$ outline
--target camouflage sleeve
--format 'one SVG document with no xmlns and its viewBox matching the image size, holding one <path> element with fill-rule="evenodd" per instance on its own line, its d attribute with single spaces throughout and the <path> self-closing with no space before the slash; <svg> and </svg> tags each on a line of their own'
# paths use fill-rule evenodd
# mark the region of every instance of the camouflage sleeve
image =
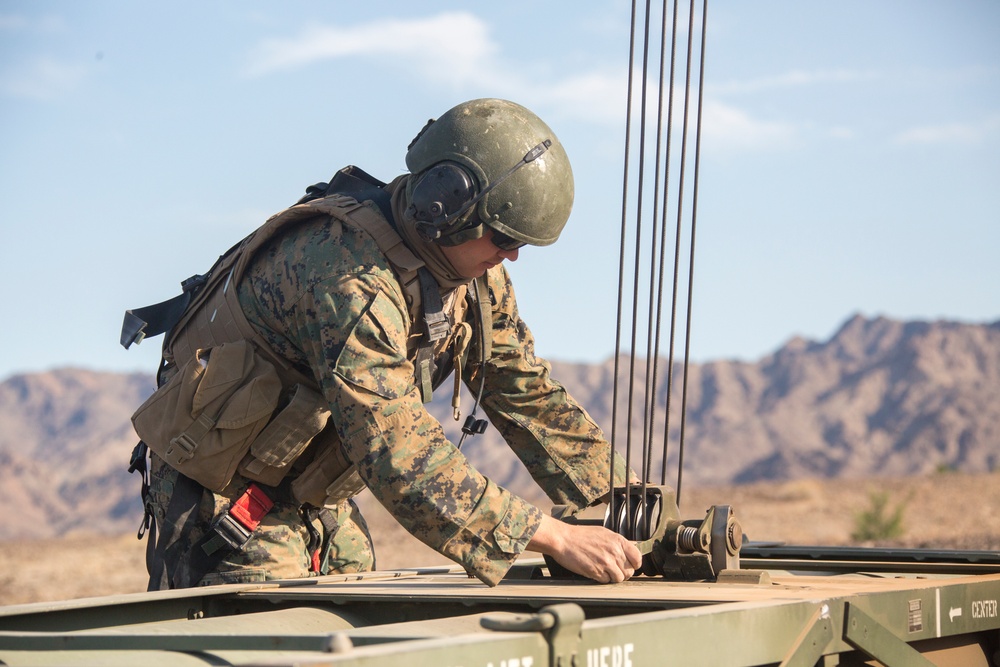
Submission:
<svg viewBox="0 0 1000 667">
<path fill-rule="evenodd" d="M 600 428 L 587 413 L 550 374 L 550 364 L 534 355 L 534 337 L 519 316 L 512 284 L 506 269 L 502 265 L 489 271 L 487 275 L 492 307 L 492 353 L 487 361 L 483 406 L 492 423 L 553 502 L 581 508 L 594 504 L 608 493 L 610 445 Z M 625 467 L 622 457 L 615 456 L 616 485 L 623 484 Z M 468 379 L 473 388 L 477 380 L 471 373 Z"/>
<path fill-rule="evenodd" d="M 405 356 L 409 322 L 403 294 L 388 268 L 370 266 L 312 281 L 292 298 L 266 299 L 272 304 L 282 303 L 281 322 L 284 335 L 300 352 L 320 382 L 345 452 L 377 499 L 407 530 L 431 547 L 463 565 L 469 573 L 494 586 L 529 542 L 541 521 L 541 511 L 495 484 L 473 469 L 462 453 L 447 440 L 439 423 L 425 410 L 414 382 L 414 368 Z"/>
</svg>

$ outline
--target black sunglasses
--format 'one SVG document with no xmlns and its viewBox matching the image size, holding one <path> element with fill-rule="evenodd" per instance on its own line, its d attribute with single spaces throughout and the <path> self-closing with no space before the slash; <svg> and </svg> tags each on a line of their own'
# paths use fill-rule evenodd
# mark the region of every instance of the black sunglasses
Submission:
<svg viewBox="0 0 1000 667">
<path fill-rule="evenodd" d="M 523 247 L 526 243 L 513 238 L 503 233 L 496 230 L 491 227 L 491 242 L 499 249 L 507 251 L 511 251 Z"/>
</svg>

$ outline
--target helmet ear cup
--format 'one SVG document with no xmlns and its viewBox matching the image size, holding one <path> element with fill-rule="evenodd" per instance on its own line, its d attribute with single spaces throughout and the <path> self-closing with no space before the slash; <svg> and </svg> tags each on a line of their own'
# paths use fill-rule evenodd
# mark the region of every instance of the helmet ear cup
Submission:
<svg viewBox="0 0 1000 667">
<path fill-rule="evenodd" d="M 455 231 L 462 223 L 465 216 L 459 216 L 454 220 L 447 220 L 448 216 L 455 214 L 472 201 L 476 194 L 476 181 L 467 169 L 454 162 L 443 162 L 433 166 L 419 177 L 410 194 L 409 215 L 417 221 L 417 230 L 426 240 L 435 240 Z"/>
</svg>

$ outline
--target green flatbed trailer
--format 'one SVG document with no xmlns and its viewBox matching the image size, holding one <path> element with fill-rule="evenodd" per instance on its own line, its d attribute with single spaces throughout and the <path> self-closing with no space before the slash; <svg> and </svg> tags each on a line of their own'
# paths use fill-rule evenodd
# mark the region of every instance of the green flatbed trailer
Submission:
<svg viewBox="0 0 1000 667">
<path fill-rule="evenodd" d="M 0 662 L 11 665 L 329 665 L 436 667 L 636 667 L 644 665 L 844 665 L 881 664 L 891 667 L 996 665 L 1000 625 L 1000 553 L 748 546 L 742 550 L 739 569 L 722 571 L 716 581 L 677 582 L 643 575 L 616 586 L 550 577 L 543 561 L 520 561 L 498 587 L 488 588 L 457 568 L 439 567 L 200 588 L 0 608 Z"/>
</svg>

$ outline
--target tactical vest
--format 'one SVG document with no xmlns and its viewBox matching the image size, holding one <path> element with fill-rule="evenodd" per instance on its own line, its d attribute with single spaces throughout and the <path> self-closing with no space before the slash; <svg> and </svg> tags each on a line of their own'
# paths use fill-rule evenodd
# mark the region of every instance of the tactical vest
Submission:
<svg viewBox="0 0 1000 667">
<path fill-rule="evenodd" d="M 190 302 L 165 338 L 157 391 L 133 414 L 133 425 L 144 442 L 170 465 L 212 491 L 223 491 L 236 473 L 269 486 L 277 486 L 294 468 L 299 472 L 290 486 L 296 501 L 320 507 L 341 501 L 363 490 L 363 482 L 344 455 L 333 424 L 327 424 L 331 412 L 316 380 L 274 351 L 246 319 L 237 296 L 237 286 L 258 249 L 278 233 L 323 214 L 371 235 L 392 267 L 405 293 L 411 321 L 416 326 L 423 311 L 426 327 L 420 335 L 409 337 L 407 355 L 415 364 L 415 380 L 426 403 L 434 387 L 456 366 L 456 390 L 473 328 L 465 322 L 467 286 L 456 288 L 442 305 L 439 288 L 424 265 L 381 214 L 350 197 L 336 194 L 296 205 L 276 215 L 223 256 L 193 292 Z M 488 333 L 490 299 L 481 280 L 473 281 L 473 298 L 479 303 L 479 331 Z M 478 341 L 485 359 L 490 336 L 483 334 Z M 447 361 L 435 369 L 434 359 L 444 357 Z M 444 351 L 456 347 L 450 359 Z"/>
</svg>

